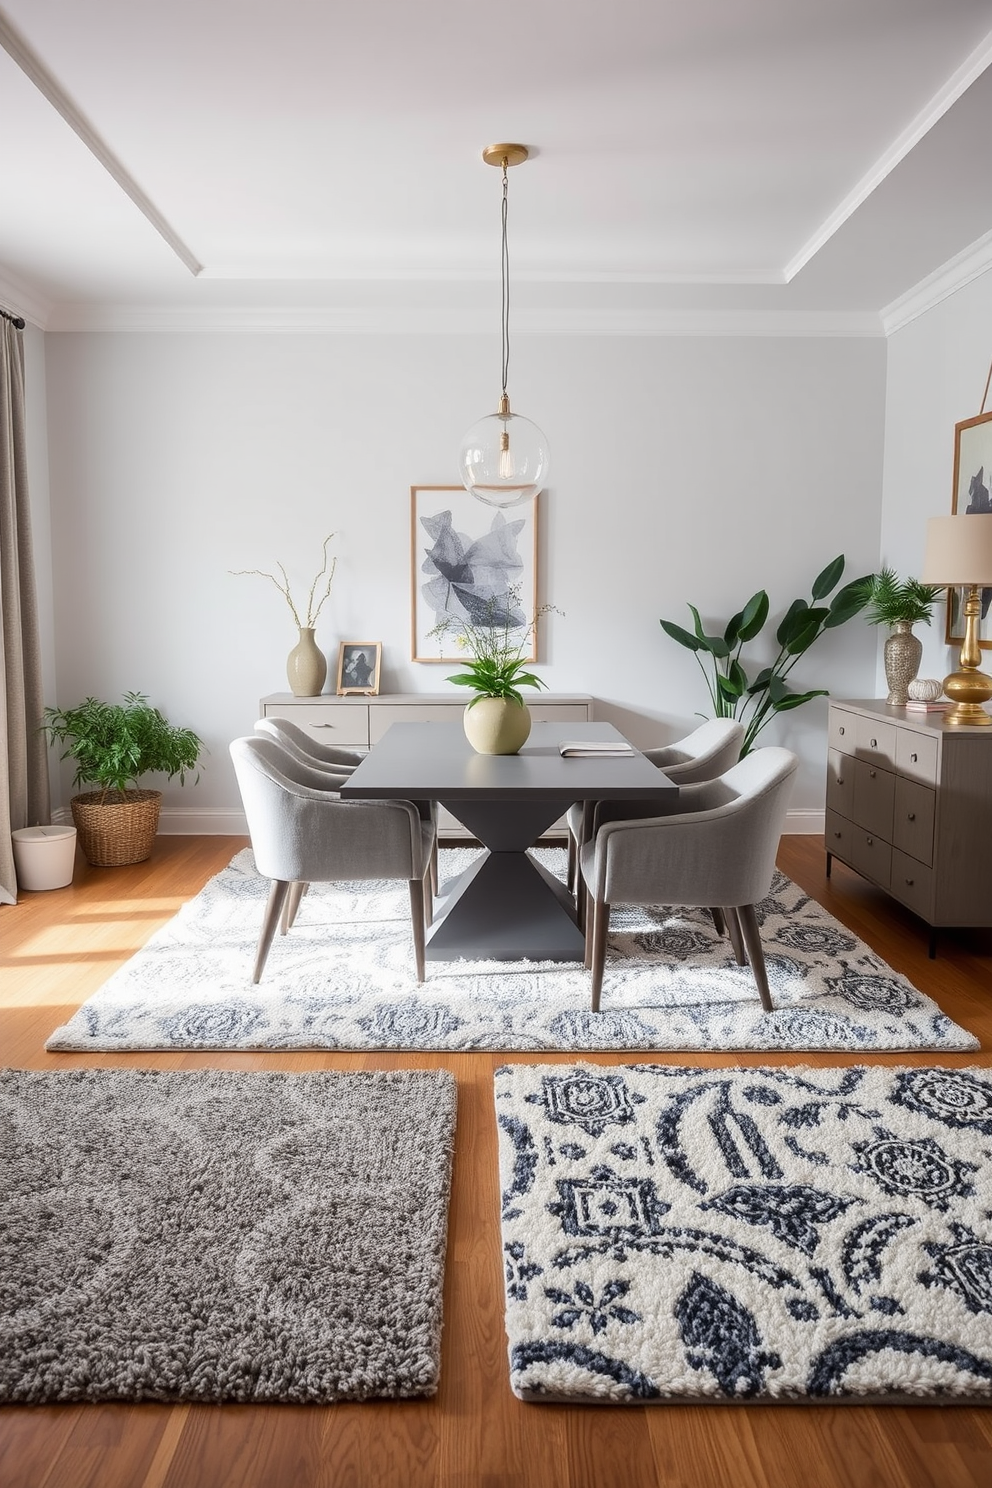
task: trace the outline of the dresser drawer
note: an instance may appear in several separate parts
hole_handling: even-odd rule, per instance
[[[878,835],[854,828],[852,832],[852,856],[848,860],[851,866],[865,877],[870,879],[881,887],[888,889],[891,875],[892,851],[890,843]]]
[[[559,704],[536,701],[527,703],[533,722],[555,723],[588,722],[590,718],[590,710],[584,704]]]
[[[852,820],[868,832],[882,837],[890,843],[892,838],[894,795],[896,777],[892,772],[861,759],[851,761],[854,779],[853,791],[854,805]]]
[[[856,721],[856,751],[859,758],[873,763],[894,766],[896,761],[896,744],[898,733],[896,726],[888,722],[869,717],[857,716]]]
[[[933,921],[933,905],[934,881],[933,870],[910,855],[893,849],[889,888],[893,896],[928,922]]]
[[[381,704],[370,709],[370,744],[376,744],[394,723],[461,723],[468,697],[463,701],[438,704],[404,705]]]
[[[854,818],[854,772],[855,762],[853,757],[831,748],[828,752],[826,800],[827,807],[850,819]]]
[[[852,755],[856,748],[856,735],[857,715],[837,707],[831,707],[828,716],[828,748]]]
[[[853,867],[853,839],[857,831],[850,821],[835,811],[828,809],[825,814],[824,846],[827,853],[834,854]]]
[[[898,777],[895,786],[892,839],[893,846],[925,864],[932,865],[936,798],[932,789],[915,781]]]
[[[264,716],[286,719],[305,729],[316,739],[324,743],[349,747],[367,747],[369,743],[369,707],[363,703],[353,704],[329,699],[326,703],[291,703],[263,704]]]
[[[932,786],[937,782],[938,739],[934,736],[903,729],[898,732],[896,747],[896,764],[899,774]]]

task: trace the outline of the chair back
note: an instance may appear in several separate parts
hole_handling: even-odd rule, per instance
[[[675,744],[657,749],[645,751],[647,757],[667,774],[674,783],[683,784],[712,779],[728,770],[738,761],[744,736],[744,727],[736,719],[714,718],[707,721]]]
[[[288,750],[318,763],[328,765],[336,771],[350,773],[362,759],[363,754],[358,751],[338,746],[325,745],[317,741],[304,729],[290,720],[280,717],[263,717],[254,724],[255,733],[273,739]]]

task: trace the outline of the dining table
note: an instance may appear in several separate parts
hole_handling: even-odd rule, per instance
[[[644,798],[662,811],[679,789],[609,722],[535,723],[525,745],[514,755],[479,754],[470,745],[459,722],[414,722],[393,724],[340,788],[341,799],[401,799],[437,802],[455,817],[485,849],[458,876],[440,883],[433,923],[427,933],[426,957],[434,961],[475,960],[582,961],[585,941],[574,901],[565,884],[534,855],[532,848],[573,803]],[[563,756],[562,746],[568,743],[605,746],[625,752]]]

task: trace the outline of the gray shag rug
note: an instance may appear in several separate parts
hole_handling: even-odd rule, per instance
[[[758,908],[775,1012],[763,1013],[750,969],[736,965],[727,938],[718,939],[707,911],[664,907],[618,907],[612,915],[601,1013],[590,1012],[590,976],[578,963],[429,962],[424,985],[415,980],[407,885],[381,882],[311,885],[290,935],[276,936],[259,986],[252,986],[251,975],[268,887],[245,849],[48,1039],[49,1051],[124,1051],[190,1049],[600,1050],[665,1049],[968,1050],[979,1043],[781,873],[767,898]],[[442,881],[462,872],[479,850],[446,848],[441,854]],[[564,878],[565,850],[541,849],[535,856]]]
[[[0,1401],[28,1403],[125,1399],[307,1403],[434,1394],[438,1383],[447,1215],[456,1100],[455,1082],[448,1072],[327,1073],[95,1070],[53,1073],[5,1070],[0,1079]]]
[[[505,1066],[495,1075],[511,1386],[522,1399],[599,1403],[827,1401],[934,1403],[992,1399],[992,1071],[979,1068],[764,1068],[744,1069],[560,1066]]]

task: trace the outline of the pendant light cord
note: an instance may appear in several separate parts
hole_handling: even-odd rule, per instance
[[[502,342],[502,393],[505,399],[507,392],[509,353],[509,268],[507,234],[508,194],[508,162],[505,156],[502,163],[502,192],[501,215],[502,237],[501,268],[501,320]]]

